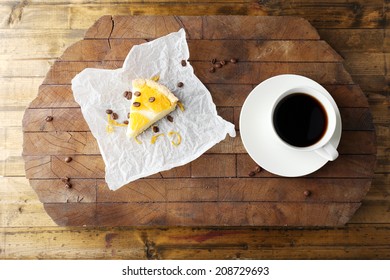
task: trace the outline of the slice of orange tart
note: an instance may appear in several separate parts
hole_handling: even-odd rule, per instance
[[[134,79],[132,83],[133,92],[132,97],[132,104],[130,109],[129,120],[127,131],[127,137],[135,137],[137,136],[153,124],[167,115],[175,109],[178,101],[178,98],[166,87],[150,79]]]

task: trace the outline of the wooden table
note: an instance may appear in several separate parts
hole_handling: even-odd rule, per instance
[[[141,225],[178,226],[329,226],[344,225],[358,208],[371,184],[376,156],[375,133],[366,97],[344,68],[341,57],[324,41],[320,40],[317,32],[306,20],[297,17],[231,16],[103,16],[87,31],[84,39],[69,47],[52,66],[39,90],[38,96],[28,107],[23,119],[24,143],[23,155],[26,161],[26,175],[48,213],[57,224],[64,226],[137,226]],[[236,138],[227,138],[191,163],[135,181],[114,192],[110,191],[104,181],[104,163],[97,144],[73,97],[70,84],[76,74],[88,67],[119,68],[132,46],[178,31],[181,27],[186,30],[190,52],[190,62],[199,78],[209,89],[221,116],[235,124],[238,134]],[[341,110],[343,133],[339,149],[341,157],[305,178],[283,178],[265,171],[249,175],[257,165],[245,151],[239,133],[239,115],[244,100],[255,86],[266,79],[279,74],[299,74],[307,76],[321,83],[333,96]],[[210,74],[211,61],[216,58],[228,62]],[[228,63],[233,56],[238,63]]]
[[[0,10],[3,16],[1,34],[1,86],[2,141],[0,146],[2,151],[1,205],[0,258],[7,258],[389,258],[389,248],[389,170],[389,100],[387,83],[388,37],[386,15],[386,4],[381,1],[360,1],[352,3],[325,4],[317,7],[315,2],[307,1],[289,5],[279,2],[252,2],[242,1],[192,4],[188,3],[173,3],[156,5],[149,3],[120,4],[113,6],[105,4],[68,4],[64,1],[56,7],[34,2],[30,4],[5,3]],[[335,228],[311,228],[213,227],[161,227],[57,227],[45,212],[40,201],[26,180],[21,152],[22,142],[21,119],[26,105],[36,97],[37,89],[54,58],[59,57],[68,46],[82,38],[86,29],[103,14],[127,14],[129,10],[134,13],[181,14],[188,15],[211,14],[294,15],[308,19],[318,31],[321,38],[328,42],[345,60],[344,65],[355,83],[359,85],[368,98],[377,137],[377,161],[373,184],[361,207],[346,226]],[[47,20],[43,21],[39,16],[44,14]]]

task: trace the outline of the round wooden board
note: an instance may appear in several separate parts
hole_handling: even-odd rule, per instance
[[[85,39],[70,46],[51,68],[39,90],[38,96],[28,107],[23,118],[24,142],[23,154],[25,161],[26,175],[49,215],[58,225],[133,226],[137,225],[230,226],[251,225],[272,226],[328,226],[345,225],[359,206],[371,184],[376,160],[375,132],[366,97],[343,67],[342,59],[326,42],[322,41],[314,28],[304,19],[292,17],[210,16],[103,16],[86,32]],[[239,135],[235,138],[227,138],[191,163],[135,181],[114,192],[108,189],[104,180],[104,164],[97,145],[72,95],[71,79],[86,67],[114,69],[121,66],[131,47],[181,29],[186,29],[190,55],[190,63],[194,67],[195,73],[211,92],[219,114],[227,120],[235,123]],[[257,84],[272,76],[287,73],[304,75],[322,84],[333,96],[340,109],[343,125],[343,133],[339,148],[340,158],[327,164],[316,172],[302,178],[283,178],[264,171],[257,173],[254,178],[247,175],[256,165],[243,148],[239,132],[238,119],[241,107],[247,95]],[[213,58],[228,60],[235,57],[240,61],[236,64],[228,64],[213,73],[208,72]],[[64,176],[70,178],[71,188],[67,188],[63,180]],[[46,121],[46,116],[53,116],[53,121]],[[72,162],[66,162],[65,157],[72,157]],[[309,197],[303,194],[309,190]]]

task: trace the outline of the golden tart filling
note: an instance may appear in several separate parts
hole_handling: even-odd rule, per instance
[[[131,137],[135,137],[151,126],[153,124],[167,115],[175,109],[178,101],[178,98],[166,87],[150,79],[135,79],[132,83],[133,90],[132,103],[129,116],[129,122],[127,130],[127,136]]]

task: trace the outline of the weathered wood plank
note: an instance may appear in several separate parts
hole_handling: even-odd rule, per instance
[[[60,109],[27,109],[23,118],[23,127],[24,131],[89,131],[88,125],[82,115],[80,108],[74,108],[70,109],[62,108]],[[47,116],[53,116],[53,121],[47,122],[46,119]]]
[[[355,246],[344,246],[334,245],[330,248],[326,247],[317,247],[313,249],[311,246],[303,248],[296,248],[292,249],[273,247],[260,247],[257,249],[247,249],[246,244],[240,244],[231,247],[227,246],[223,249],[213,248],[208,250],[201,248],[192,248],[188,249],[171,247],[167,248],[163,247],[154,254],[152,256],[153,259],[168,259],[172,260],[189,259],[201,260],[216,259],[230,259],[234,260],[239,259],[251,259],[255,260],[262,259],[279,259],[283,260],[290,259],[303,260],[301,259],[316,260],[324,260],[347,259],[361,260],[374,259],[390,259],[390,254],[387,248],[387,244],[369,247]],[[155,248],[152,252],[156,252]]]
[[[78,103],[74,99],[72,90],[70,85],[40,85],[37,97],[30,103],[29,108],[62,107],[67,107],[65,108],[74,107],[80,107]]]
[[[6,205],[19,204],[27,205],[25,204],[35,204],[39,202],[38,197],[34,190],[30,187],[28,179],[21,177],[0,177],[0,203],[2,207],[2,214],[5,215],[10,210],[4,206]]]
[[[80,155],[69,155],[72,157],[72,161],[68,163],[64,161],[67,156],[24,156],[26,164],[26,177],[30,179],[59,178],[67,177],[70,178],[104,178],[105,172],[104,173],[105,167],[102,157],[99,155],[92,155],[88,156]],[[180,166],[167,171],[160,172],[157,176],[162,178],[183,177],[190,177],[190,164]]]
[[[346,71],[341,63],[293,63],[273,62],[255,63],[257,64],[247,63],[239,63],[220,68],[214,73],[209,72],[209,66],[201,62],[192,62],[196,74],[203,83],[234,83],[257,84],[273,76],[284,74],[295,74],[302,75],[317,81],[321,84],[353,84],[352,80],[350,76]]]
[[[385,76],[381,75],[355,75],[351,72],[351,76],[354,82],[360,86],[364,92],[386,93],[388,89],[388,82]]]
[[[361,207],[354,215],[349,222],[352,224],[362,224],[379,223],[388,224],[389,219],[390,221],[389,203],[387,200],[383,201],[378,200],[380,201],[363,200]]]
[[[354,52],[383,52],[384,50],[385,35],[383,29],[376,29],[316,29],[320,35],[321,39],[329,43],[336,51],[341,52],[345,51]]]
[[[114,192],[110,191],[103,180],[98,181],[97,201],[113,203],[122,202],[161,202],[224,201],[237,201],[255,201],[259,202],[264,201],[284,202],[288,201],[297,202],[360,202],[361,198],[368,190],[371,183],[369,179],[352,179],[353,185],[350,180],[340,179],[316,179],[298,178],[292,180],[288,178],[274,178],[270,179],[258,178],[202,178],[200,179],[167,179],[163,180],[155,179],[150,179],[138,180],[129,184]],[[308,198],[303,193],[308,190],[312,193]],[[47,190],[51,187],[47,185]]]
[[[94,137],[90,132],[26,132],[24,135],[24,145],[23,154],[27,156],[48,155],[66,155],[71,154],[94,155],[100,154],[100,150]],[[345,131],[342,136],[340,144],[338,149],[341,154],[376,154],[375,133],[371,131]],[[207,151],[206,153],[212,153],[217,154],[226,153],[231,154],[242,153],[246,153],[244,146],[243,146],[239,132],[235,138],[228,137]],[[15,154],[16,155],[20,153],[20,147]]]
[[[104,163],[101,156],[91,156],[75,155],[70,163],[64,162],[64,157],[56,156],[25,156],[26,166],[26,177],[30,179],[41,179],[61,178],[65,176],[71,178],[104,178]],[[216,171],[210,171],[208,165],[202,164],[208,160],[216,164],[216,169],[222,172],[220,176],[231,177],[248,177],[248,173],[253,170],[256,164],[247,154],[237,154],[237,174],[236,171],[236,162],[232,160],[236,155],[212,154],[206,154],[191,163],[191,174],[195,177],[216,177]],[[327,163],[324,167],[314,173],[306,176],[308,177],[361,178],[372,178],[375,164],[375,155],[341,155],[336,161]],[[255,176],[264,177],[274,177],[274,175],[264,170]],[[180,177],[188,177],[187,173],[183,176],[179,171]],[[167,174],[165,178],[170,177]],[[224,160],[228,162],[220,162]]]
[[[365,197],[364,197],[363,201],[385,201],[389,199],[390,197],[390,174],[388,173],[376,173],[372,182],[372,185],[369,191]]]
[[[386,65],[385,61],[386,55],[381,52],[354,52],[344,51],[339,53],[344,57],[345,61],[344,65],[345,65],[347,71],[356,75],[366,75],[368,76],[373,75],[384,76],[386,72]]]
[[[94,60],[94,61],[102,59],[109,60],[123,60],[132,46],[146,42],[144,39],[125,39],[121,38],[108,40],[104,39],[100,40],[82,40],[85,30],[75,29],[40,29],[36,30],[30,29],[0,29],[0,59],[8,59],[10,49],[12,49],[12,56],[18,59],[30,59],[45,58],[50,59],[57,58],[61,56],[63,60]],[[387,40],[388,36],[380,29],[320,29],[319,31],[322,39],[330,44],[333,48],[339,52],[377,52],[389,51]],[[251,41],[239,41],[244,46],[257,46],[256,51],[266,54],[260,57],[267,60],[269,55],[278,56],[284,59],[293,60],[298,58],[294,55],[303,48],[320,60],[324,59],[319,54],[326,54],[326,57],[335,59],[334,53],[321,41],[300,41],[282,40],[288,42],[288,46],[280,46],[280,40],[274,42],[265,40]],[[217,41],[203,40],[202,44],[195,41],[190,39],[188,41],[192,60],[196,44],[204,45],[207,42],[215,42],[207,46],[202,47],[216,53],[215,57],[230,58],[232,53],[230,49],[220,49],[218,53],[210,47],[213,44],[221,44]],[[254,54],[253,48],[251,53],[240,52],[241,55],[233,54],[238,57],[242,56],[243,60],[246,56]],[[307,46],[314,43],[318,49],[308,49]],[[280,50],[289,50],[289,56],[284,55]],[[80,48],[84,52],[76,52],[75,48]],[[270,47],[279,46],[280,49],[277,48],[270,50]],[[309,55],[303,54],[307,59],[311,59]],[[295,51],[294,50],[295,46],[302,46]],[[234,46],[234,39],[229,45]],[[199,54],[200,58],[205,58]]]
[[[212,154],[208,155],[204,155],[195,160],[191,162],[191,176],[194,177],[236,177],[236,172],[237,168],[236,163],[236,155],[226,154]]]
[[[70,179],[67,183],[62,179],[55,180],[30,180],[30,184],[31,186],[39,196],[39,200],[43,203],[73,203],[77,202],[82,203],[87,203],[96,202],[97,190],[97,186],[96,179],[89,179],[77,180]]]
[[[164,229],[152,228],[101,227],[97,228],[91,227],[83,229],[76,227],[35,227],[5,228],[4,237],[7,245],[3,251],[5,259],[40,259],[145,259],[149,258],[164,259],[189,259],[193,258],[206,259],[300,259],[386,259],[390,257],[388,248],[389,238],[388,233],[389,229],[386,225],[366,226],[351,225],[346,227],[337,228],[301,229],[296,230],[279,228],[236,228],[214,229],[207,228],[173,227]]]
[[[18,60],[22,63],[20,60],[44,58],[51,59],[59,57],[68,46],[76,41],[81,40],[86,30],[74,29],[56,29],[52,28],[48,29],[12,29],[0,29],[0,59],[2,60],[13,59]],[[47,23],[47,21],[42,20],[42,15],[36,18],[41,22]]]
[[[340,155],[339,158],[332,162],[328,162],[326,165],[317,171],[305,176],[308,177],[323,177],[330,178],[328,177],[337,178],[372,178],[376,160],[376,155]],[[247,154],[237,154],[237,177],[249,177],[249,172],[253,170],[256,164]],[[258,177],[272,177],[276,176],[265,170],[255,175]],[[289,159],[280,159],[285,162]],[[291,164],[295,164],[292,161]]]
[[[283,17],[282,21],[277,17],[251,17],[231,16],[227,17],[223,16],[215,16],[211,17],[203,17],[203,38],[208,39],[304,39],[313,40],[320,39],[317,32],[304,18],[288,17]],[[299,26],[299,31],[294,27]],[[246,28],[249,26],[254,28]]]
[[[40,85],[38,95],[29,106],[29,108],[62,107],[79,107],[78,103],[74,101],[70,85]],[[245,99],[255,86],[244,84],[205,84],[212,95],[214,103],[218,106],[240,106],[244,103]],[[358,85],[323,85],[332,95],[339,107],[368,107],[367,99]]]
[[[202,38],[202,17],[193,17],[189,18],[185,16],[151,16],[133,17],[114,15],[116,16],[105,16],[101,18],[91,27],[90,27],[84,37],[89,39],[104,38],[106,39],[111,38],[129,38],[152,39],[160,37],[179,30],[181,28],[185,28],[187,37],[193,39],[198,39]],[[102,26],[104,27],[104,31],[102,30]]]
[[[0,215],[0,224],[2,228],[16,228],[22,226],[32,226],[41,227],[50,226],[54,226],[55,224],[45,212],[43,205],[39,202],[35,203],[26,203],[21,202],[15,203],[5,204],[1,205],[2,215]]]
[[[187,41],[190,53],[190,61],[210,61],[214,58],[228,60],[235,58],[241,61],[280,61],[303,62],[338,62],[343,60],[325,41],[315,40],[297,41],[299,40],[244,40],[197,40],[189,39]],[[124,60],[133,46],[148,42],[148,40],[142,39],[108,39],[95,39],[93,40],[82,40],[77,42],[68,48],[66,50],[60,58],[63,61],[90,61],[113,60]]]
[[[57,225],[62,226],[92,226],[97,225],[96,221],[97,217],[96,204],[94,203],[84,203],[76,202],[74,203],[45,203],[44,207],[46,211]]]
[[[129,203],[112,204],[100,203],[96,204],[97,210],[96,224],[100,226],[147,225],[190,225],[194,226],[203,225],[237,226],[264,225],[275,225],[298,226],[313,225],[313,218],[315,221],[315,225],[342,225],[346,223],[349,216],[355,212],[360,203],[300,203],[288,202],[284,203],[272,202],[233,203],[221,202],[213,203],[205,202],[203,203]],[[70,204],[46,204],[46,206],[50,205],[52,217],[60,226],[69,223],[69,218],[64,219],[63,212],[64,206]],[[289,214],[292,210],[297,214],[293,218]],[[52,207],[58,207],[57,211]],[[90,223],[96,222],[91,219]]]
[[[322,84],[353,84],[352,80],[350,76],[346,71],[341,63],[313,63],[309,62],[305,63],[265,62],[256,64],[244,62],[228,65],[219,69],[214,73],[209,73],[210,63],[193,61],[192,66],[194,67],[195,73],[203,83],[216,83],[229,84],[233,83],[244,84],[257,84],[273,76],[281,74],[297,74],[309,77]],[[47,74],[43,84],[59,84],[61,85],[70,84],[74,76],[86,68],[116,69],[122,67],[122,61],[85,62],[65,62],[59,61],[53,65]]]
[[[0,106],[2,111],[7,110],[14,109],[19,109],[24,111],[25,107],[35,98],[37,94],[37,90],[39,86],[43,82],[43,77],[34,78],[30,77],[29,78],[25,77],[19,78],[11,77],[7,78],[1,77],[0,80]]]
[[[68,1],[57,3],[54,13],[46,3],[28,4],[16,2],[10,2],[0,10],[0,14],[7,20],[0,22],[2,28],[48,29],[57,28],[88,28],[98,18],[104,15],[179,15],[248,15],[301,16],[307,19],[317,28],[382,28],[386,24],[385,15],[382,3],[374,0],[366,1],[360,0],[352,2],[338,1],[324,2],[320,3],[309,0],[291,3],[286,3],[282,1],[262,2],[255,2],[247,3],[240,1],[228,3],[199,3],[195,2],[173,3],[157,3],[124,2],[120,1],[114,5],[105,5],[101,3],[89,3],[81,5]],[[48,20],[38,20],[43,14]]]

